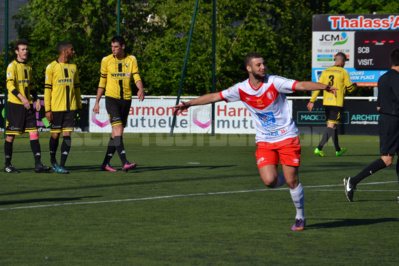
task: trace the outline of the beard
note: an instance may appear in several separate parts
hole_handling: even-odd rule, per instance
[[[265,79],[266,75],[264,73],[264,75],[256,73],[252,73],[254,77],[255,78],[259,80],[261,80]]]

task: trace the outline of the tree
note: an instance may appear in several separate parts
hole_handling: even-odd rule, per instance
[[[116,35],[116,27],[117,23],[116,12],[117,0],[66,0],[62,1],[54,0],[31,0],[22,8],[20,13],[15,17],[18,27],[19,37],[30,40],[30,49],[32,56],[30,63],[34,70],[34,76],[36,89],[43,92],[44,84],[44,74],[46,66],[58,56],[55,51],[57,44],[61,41],[68,41],[72,42],[76,51],[76,56],[74,61],[78,66],[80,72],[82,92],[84,94],[95,94],[98,84],[101,58],[110,53],[110,39]],[[128,26],[136,23],[138,19],[142,19],[141,10],[134,9],[133,1],[122,1],[122,9],[129,15]],[[139,36],[138,30],[133,30],[129,29],[130,36]]]
[[[251,0],[246,1],[230,0],[218,0],[217,5],[216,90],[220,91],[247,77],[243,62],[244,55],[251,51],[256,51],[264,55],[269,73],[280,75],[299,80],[309,80],[311,65],[311,26],[313,13],[325,13],[326,1],[285,0],[281,1]],[[55,48],[59,41],[69,40],[74,44],[77,55],[74,60],[80,71],[82,90],[83,94],[95,94],[99,79],[100,60],[111,52],[109,41],[116,33],[116,8],[117,0],[31,0],[16,17],[20,37],[29,39],[32,57],[30,61],[35,73],[36,89],[43,93],[43,88],[45,67],[56,58]],[[153,95],[177,95],[195,1],[161,0],[150,0],[144,1],[122,0],[121,14],[122,18],[121,33],[128,41],[128,51],[137,57],[145,88]],[[183,89],[183,95],[201,95],[211,91],[212,10],[213,0],[202,0],[199,5]]]
[[[217,5],[217,74],[217,90],[224,89],[241,80],[245,79],[247,75],[243,65],[243,58],[247,52],[256,51],[262,53],[265,57],[270,73],[282,75],[296,79],[310,79],[310,59],[312,11],[309,1],[240,1],[218,0]],[[167,95],[176,95],[188,37],[194,1],[185,2],[174,0],[151,0],[152,7],[151,12],[162,21],[162,31],[153,31],[154,36],[147,45],[143,54],[144,61],[143,68],[151,71],[151,76],[144,77],[152,93],[163,90]],[[212,1],[201,1],[195,25],[186,77],[183,88],[183,94],[190,95],[200,95],[210,91],[211,81],[211,75]],[[321,7],[312,2],[313,6]]]
[[[399,2],[395,1],[387,0],[355,0],[356,1],[350,0],[330,0],[329,4],[332,10],[331,11],[332,13],[345,14],[371,14],[399,13]]]

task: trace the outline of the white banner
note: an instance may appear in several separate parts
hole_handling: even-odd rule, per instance
[[[161,98],[157,99],[146,99],[141,102],[133,98],[126,127],[124,132],[139,133],[169,133],[173,119],[173,111],[172,106],[176,104],[176,99],[165,99]],[[255,134],[254,124],[249,112],[241,102],[227,103],[223,101],[215,104],[215,133],[228,134]],[[201,106],[195,106],[190,108],[177,116],[174,133],[211,133],[211,104]],[[90,101],[89,118],[90,121],[89,132],[111,132],[111,127],[105,107],[105,100],[103,97],[100,102],[100,113],[96,115],[92,110],[96,100],[93,97]],[[290,101],[290,107],[292,102]]]

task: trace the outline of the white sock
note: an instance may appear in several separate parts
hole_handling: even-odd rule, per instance
[[[286,181],[283,174],[278,174],[278,176],[276,184],[274,187],[275,188],[277,188],[285,184],[286,182]]]
[[[299,185],[294,189],[290,189],[290,193],[295,206],[297,211],[296,215],[296,219],[300,219],[305,220],[304,207],[304,192],[301,183],[299,183]]]

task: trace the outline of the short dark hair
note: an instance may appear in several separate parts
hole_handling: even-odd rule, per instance
[[[57,51],[59,55],[65,50],[69,48],[68,47],[72,46],[72,43],[67,41],[64,41],[60,42],[57,46]]]
[[[113,43],[118,42],[121,46],[126,45],[126,42],[123,36],[114,36],[111,41]]]
[[[337,57],[341,57],[345,60],[343,61],[348,61],[346,54],[342,52],[338,52],[335,56],[334,58],[334,62]]]
[[[24,39],[19,39],[21,40],[17,40],[14,45],[14,51],[19,50],[19,45],[28,45],[28,41]]]
[[[399,66],[399,48],[397,48],[393,50],[390,56],[390,60],[393,66]]]
[[[247,54],[244,60],[245,67],[246,66],[248,66],[249,65],[251,60],[254,58],[262,58],[264,57],[260,54],[255,52],[251,52]]]

